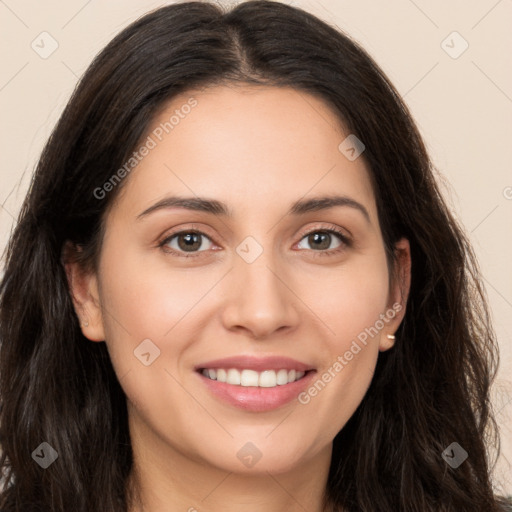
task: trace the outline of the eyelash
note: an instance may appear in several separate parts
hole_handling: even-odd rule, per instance
[[[341,243],[340,247],[328,250],[309,250],[313,253],[313,257],[324,256],[330,256],[340,252],[351,246],[351,240],[340,230],[336,226],[331,226],[328,228],[317,228],[301,234],[299,242],[309,235],[316,233],[321,233],[334,234],[340,239]],[[175,237],[182,234],[197,234],[203,236],[214,243],[211,237],[199,230],[195,229],[190,229],[186,230],[182,230],[171,234],[158,243],[158,247],[162,249],[166,253],[174,255],[178,257],[187,258],[192,258],[203,257],[206,251],[201,251],[189,253],[190,254],[180,252],[165,246]]]

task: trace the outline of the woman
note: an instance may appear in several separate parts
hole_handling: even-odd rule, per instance
[[[497,349],[471,247],[440,196],[425,147],[405,105],[378,66],[353,41],[306,12],[270,1],[245,2],[226,14],[214,4],[190,2],[167,6],[148,14],[121,32],[96,58],[80,82],[44,150],[9,247],[1,292],[1,338],[0,367],[2,467],[6,478],[0,501],[1,510],[104,511],[222,510],[395,511],[505,511],[505,501],[493,495],[487,449],[498,439],[489,403],[489,389],[496,367]]]

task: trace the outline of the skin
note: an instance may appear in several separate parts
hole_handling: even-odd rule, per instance
[[[347,136],[334,113],[319,98],[288,88],[244,86],[189,91],[173,99],[155,118],[146,136],[192,96],[199,102],[133,170],[108,215],[97,274],[85,274],[74,264],[67,264],[69,282],[85,336],[93,342],[106,342],[117,375],[126,394],[135,462],[132,483],[138,486],[144,507],[135,504],[132,511],[296,511],[320,512],[331,456],[332,441],[358,407],[370,384],[379,352],[391,349],[394,342],[386,336],[395,333],[403,317],[410,278],[410,253],[407,239],[396,244],[398,280],[391,283],[368,169],[362,157],[350,162],[337,147]],[[222,402],[210,393],[193,368],[203,361],[236,355],[285,355],[313,365],[321,377],[361,334],[397,303],[404,306],[306,405],[295,400],[271,412],[248,412]],[[178,208],[161,209],[137,219],[142,212],[169,195],[205,197],[225,202],[234,214],[232,218]],[[286,214],[292,202],[335,193],[363,204],[369,220],[356,208],[341,206],[295,216]],[[157,245],[168,235],[193,228],[206,233],[196,259],[172,254]],[[148,337],[160,349],[160,356],[147,367],[133,355],[137,346]],[[307,235],[337,226],[352,241],[346,247],[334,234],[319,250]],[[248,235],[254,238],[264,251],[254,262],[248,264],[235,250]],[[263,454],[252,468],[243,466],[236,453],[249,441]],[[180,251],[177,237],[166,245]],[[339,252],[325,256],[318,253],[340,248]]]

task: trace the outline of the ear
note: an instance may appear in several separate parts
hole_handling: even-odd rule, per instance
[[[395,334],[405,315],[407,300],[409,295],[411,279],[411,264],[410,245],[408,239],[402,238],[395,245],[395,259],[394,274],[390,282],[390,287],[387,308],[385,315],[387,320],[381,334],[379,345],[379,351],[387,351],[395,345]]]
[[[70,242],[66,242],[62,254],[62,263],[65,269],[68,285],[73,302],[75,310],[79,320],[82,332],[86,338],[92,341],[105,341],[102,311],[99,297],[97,277],[95,273],[85,271],[76,254],[82,250]]]

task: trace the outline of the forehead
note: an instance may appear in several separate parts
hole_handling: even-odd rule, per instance
[[[371,218],[376,216],[375,206],[368,168],[363,158],[349,159],[343,151],[345,141],[350,134],[345,131],[338,117],[324,101],[310,94],[287,87],[219,86],[207,89],[187,91],[175,97],[160,110],[150,124],[141,144],[150,148],[131,173],[120,202],[129,208],[143,209],[167,195],[203,196],[218,199],[230,205],[234,213],[247,214],[257,211],[276,212],[303,197],[311,195],[343,194],[365,203]]]

